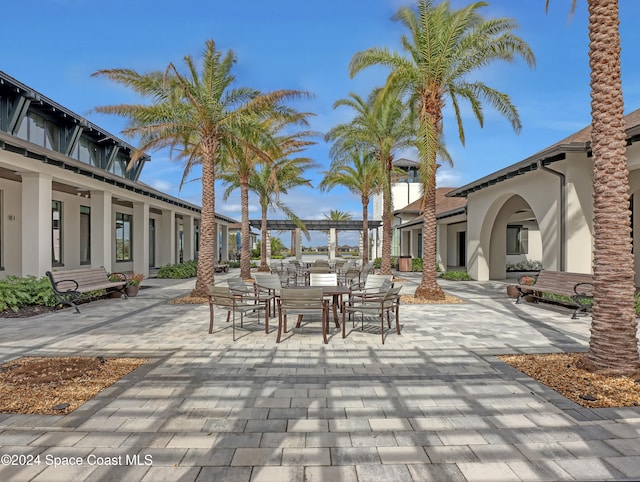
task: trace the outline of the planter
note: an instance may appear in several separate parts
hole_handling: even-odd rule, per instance
[[[412,270],[412,260],[411,256],[400,256],[398,260],[398,270],[401,272],[411,272]]]
[[[125,290],[127,297],[133,297],[137,296],[140,287],[138,286],[127,286],[125,289]]]
[[[122,296],[122,292],[120,291],[113,291],[109,293],[109,297],[112,298],[121,298]]]
[[[519,294],[519,292],[515,285],[507,285],[507,296],[510,298],[518,298]]]

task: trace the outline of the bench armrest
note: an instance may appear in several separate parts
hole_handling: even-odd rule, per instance
[[[65,293],[69,293],[76,292],[79,287],[79,285],[76,280],[70,279],[66,279],[68,280],[62,280],[56,281],[53,285],[55,291],[62,294]],[[74,283],[75,287],[64,290],[59,290],[58,285],[62,283]]]
[[[587,282],[580,282],[582,283],[578,283],[574,286],[574,290],[576,294],[576,295],[580,296],[589,297],[593,297],[592,293],[594,288],[593,283]],[[580,291],[582,290],[587,290],[585,291]]]

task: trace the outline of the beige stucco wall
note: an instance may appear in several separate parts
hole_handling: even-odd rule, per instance
[[[175,262],[177,224],[170,221],[180,214],[190,236],[194,234],[193,223],[198,221],[200,215],[192,211],[109,184],[31,158],[6,151],[0,149],[0,167],[22,175],[23,183],[0,177],[2,238],[0,245],[2,250],[2,268],[0,278],[10,275],[23,276],[29,274],[44,275],[44,271],[51,269],[51,200],[61,201],[63,208],[63,266],[54,269],[80,269],[80,205],[91,207],[91,266],[104,264],[107,271],[134,271],[148,275],[148,218],[156,219],[156,265],[167,264],[169,257]],[[115,262],[115,215],[116,211],[133,215],[133,230],[134,260],[130,262]],[[193,244],[185,243],[185,261],[193,256]],[[63,183],[75,192],[69,193],[56,189],[53,183]],[[113,203],[118,199],[132,203],[134,207],[121,206]],[[106,207],[107,222],[102,223],[102,205]],[[148,212],[152,208],[163,211],[164,215]],[[32,192],[38,194],[37,199],[32,200]],[[99,224],[104,224],[104,230],[97,229]],[[105,247],[104,254],[100,252],[103,242]],[[168,225],[175,230],[168,234]],[[40,185],[42,189],[42,197],[37,190]]]

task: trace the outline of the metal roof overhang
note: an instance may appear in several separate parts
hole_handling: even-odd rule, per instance
[[[153,199],[191,211],[201,213],[201,208],[195,205],[140,184],[107,172],[102,169],[93,167],[59,153],[38,146],[0,131],[0,149],[19,154],[29,158],[38,160],[46,164],[52,165],[101,182],[142,195],[149,198]],[[234,219],[223,216],[216,213],[216,218],[229,223],[235,223]]]
[[[333,220],[326,219],[322,220],[301,220],[307,230],[326,230],[331,228],[335,228],[341,230],[362,230],[363,224],[363,220]],[[280,231],[293,230],[299,228],[292,220],[267,220],[267,229]],[[249,220],[250,226],[261,229],[262,224],[262,220]],[[368,221],[369,228],[376,228],[381,225],[381,221]]]
[[[454,209],[441,213],[436,216],[436,220],[440,220],[452,217],[454,216],[466,214],[466,207],[462,207]],[[394,226],[394,228],[399,229],[403,229],[411,227],[422,224],[423,220],[422,216],[419,216],[398,226]]]
[[[469,194],[498,183],[537,169],[539,168],[539,161],[546,165],[565,159],[568,152],[588,152],[588,146],[584,143],[575,143],[571,144],[558,145],[505,168],[452,191],[446,194],[447,197],[465,197]]]

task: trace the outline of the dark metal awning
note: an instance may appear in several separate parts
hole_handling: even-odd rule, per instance
[[[324,219],[320,220],[301,220],[308,231],[317,230],[326,230],[333,228],[340,230],[354,230],[361,231],[363,226],[362,220],[335,220]],[[299,228],[292,220],[267,220],[267,229],[280,231],[293,230]],[[262,224],[262,220],[249,220],[250,226],[261,229]],[[370,229],[379,227],[382,221],[373,221],[369,220],[367,225]]]

